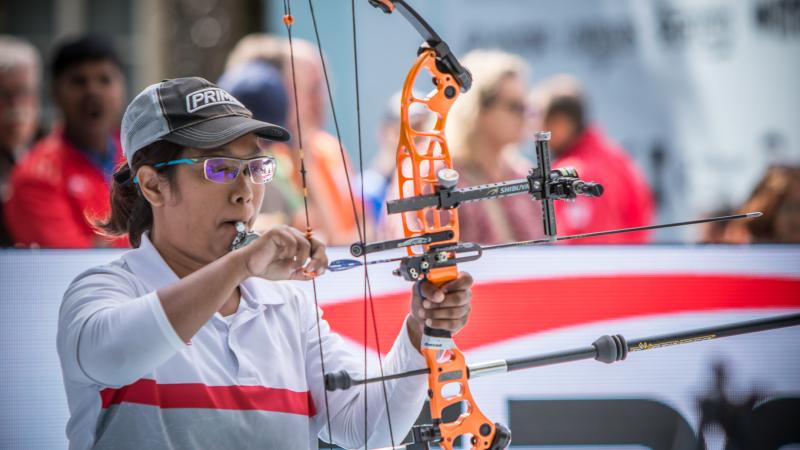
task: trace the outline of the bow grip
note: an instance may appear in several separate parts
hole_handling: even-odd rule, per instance
[[[449,330],[439,329],[433,328],[425,325],[423,331],[424,335],[436,338],[452,338],[452,334]]]

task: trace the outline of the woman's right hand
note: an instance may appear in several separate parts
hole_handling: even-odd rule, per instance
[[[280,225],[272,228],[263,235],[245,247],[236,251],[241,253],[246,271],[249,275],[275,281],[282,280],[309,280],[324,273],[328,265],[328,260],[323,242],[313,237],[309,239],[298,230],[288,226]]]

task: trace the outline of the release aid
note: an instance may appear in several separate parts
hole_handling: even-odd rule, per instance
[[[237,233],[235,237],[230,246],[231,251],[239,249],[249,244],[260,237],[260,234],[255,232],[251,230],[247,230],[245,223],[241,221],[237,221],[235,225]]]

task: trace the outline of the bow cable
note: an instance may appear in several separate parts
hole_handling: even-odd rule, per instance
[[[366,242],[366,211],[363,190],[363,181],[361,188],[361,220],[359,216],[342,141],[340,128],[334,104],[328,71],[322,49],[321,41],[314,8],[312,0],[308,0],[309,8],[325,82],[341,158],[354,218],[359,237],[362,242]],[[364,273],[364,373],[367,374],[368,350],[367,351],[368,310],[371,314],[379,369],[381,376],[384,376],[382,361],[380,341],[378,336],[377,323],[367,264],[366,255],[363,256]],[[351,0],[351,9],[353,36],[353,45],[355,69],[355,82],[359,167],[363,180],[363,158],[360,107],[360,96],[355,15],[355,1]],[[382,390],[392,446],[395,445],[393,430],[391,420],[387,389],[384,381],[382,385]],[[368,449],[368,401],[366,386],[364,392],[364,447]]]
[[[291,12],[291,0],[284,0],[284,16],[283,21],[286,27],[287,31],[290,53],[290,59],[294,102],[298,144],[298,148],[300,160],[300,170],[303,195],[304,211],[306,223],[306,236],[310,242],[312,235],[312,230],[310,222],[308,192],[305,163],[299,107],[299,103],[296,76],[294,52],[292,34],[292,26],[294,22],[294,18]],[[316,320],[317,336],[319,344],[319,355],[323,380],[326,374],[325,367],[323,347],[323,342],[321,336],[320,313],[316,284],[316,278],[311,278]],[[333,444],[329,405],[327,392],[325,392],[324,397],[326,416],[326,422],[328,433],[329,448],[333,450]]]
[[[367,238],[366,218],[367,214],[364,191],[364,174],[362,142],[359,77],[358,53],[357,48],[357,29],[356,24],[355,1],[351,0],[351,17],[353,41],[355,91],[356,97],[357,136],[358,146],[361,205],[363,237],[365,243]],[[377,322],[369,278],[368,268],[365,264],[364,271],[365,289],[368,296],[373,326],[373,333],[375,337],[379,369],[381,375],[385,376],[382,363],[382,359],[378,335]],[[388,394],[385,382],[382,382],[382,390],[386,412],[391,445],[395,447],[395,441],[391,419],[391,413],[388,400]],[[366,375],[367,351],[367,336],[364,332],[364,358]],[[365,431],[367,423],[367,399],[365,390]],[[365,448],[367,448],[367,440],[365,432]],[[365,329],[367,320],[365,315]],[[363,259],[366,261],[366,254]]]

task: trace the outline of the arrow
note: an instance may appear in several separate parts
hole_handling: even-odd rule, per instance
[[[549,238],[538,239],[508,243],[483,246],[479,248],[484,251],[505,248],[546,244],[554,242],[625,233],[699,224],[722,221],[759,218],[763,215],[761,212],[749,212],[741,214],[728,215],[696,220],[644,226],[610,230]],[[333,272],[345,271],[357,267],[365,265],[362,261],[351,259],[340,259],[330,263],[328,269]],[[366,261],[366,265],[371,265],[398,262],[402,261],[406,257],[396,257],[384,259]]]

